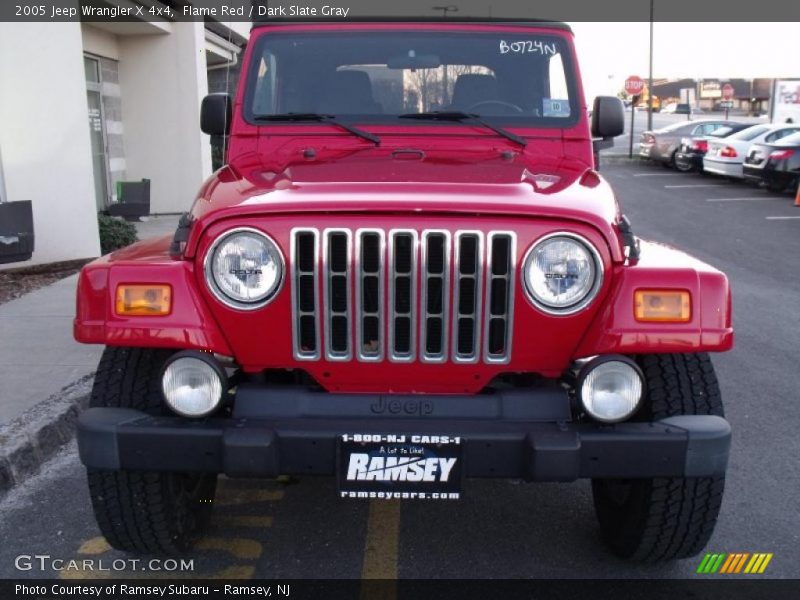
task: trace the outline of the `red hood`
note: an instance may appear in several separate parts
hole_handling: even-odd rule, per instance
[[[576,220],[593,226],[607,238],[615,262],[624,259],[614,224],[620,214],[611,186],[594,171],[571,159],[501,154],[499,150],[483,148],[475,151],[443,152],[448,158],[416,154],[398,155],[396,150],[380,149],[369,151],[339,150],[332,160],[311,160],[287,165],[265,165],[260,161],[223,168],[212,176],[202,188],[192,212],[197,221],[187,245],[186,256],[192,257],[201,232],[209,225],[222,219],[269,213],[344,212],[499,215]]]

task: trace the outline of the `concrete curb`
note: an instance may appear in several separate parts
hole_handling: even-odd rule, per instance
[[[0,426],[0,499],[11,489],[39,472],[40,467],[74,436],[78,415],[88,405],[94,373],[83,377],[7,424]]]

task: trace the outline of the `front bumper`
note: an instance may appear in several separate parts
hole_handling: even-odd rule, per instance
[[[459,436],[464,439],[464,469],[467,477],[494,477],[549,481],[570,481],[583,478],[699,477],[724,474],[727,463],[731,434],[729,422],[717,416],[676,416],[653,422],[608,425],[570,422],[565,393],[555,386],[535,392],[506,392],[485,396],[380,396],[332,394],[242,385],[238,391],[233,417],[192,421],[178,417],[150,415],[126,408],[90,408],[80,416],[78,427],[80,460],[89,468],[111,470],[142,470],[222,473],[234,477],[274,477],[278,475],[334,475],[338,441],[343,433],[432,434]]]

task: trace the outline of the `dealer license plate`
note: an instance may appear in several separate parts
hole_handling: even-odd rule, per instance
[[[393,434],[354,434],[341,434],[338,447],[338,481],[340,497],[347,498],[457,500],[461,498],[463,474],[463,452],[464,440],[459,437],[443,435]]]

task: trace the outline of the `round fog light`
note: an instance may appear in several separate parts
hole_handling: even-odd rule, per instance
[[[176,353],[166,364],[162,378],[162,389],[164,398],[168,406],[179,415],[187,417],[201,417],[209,415],[218,407],[222,399],[225,386],[226,376],[221,366],[210,356],[195,352],[188,351]]]
[[[626,420],[637,411],[643,392],[643,375],[638,365],[626,357],[620,356],[601,357],[586,364],[580,372],[578,380],[578,391],[581,402],[586,412],[593,418],[599,421],[611,423]]]

